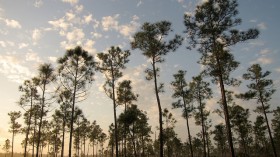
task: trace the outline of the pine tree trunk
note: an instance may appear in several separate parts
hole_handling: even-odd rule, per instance
[[[72,150],[72,140],[73,128],[74,118],[75,102],[76,96],[77,80],[78,68],[76,68],[75,74],[74,87],[74,91],[72,99],[73,99],[72,101],[72,105],[71,118],[70,131],[69,144],[68,157],[73,157],[71,156]],[[78,61],[77,60],[76,65],[78,65]]]
[[[12,140],[12,152],[11,157],[13,157],[13,153],[14,141],[14,136],[15,132],[14,134],[14,129],[13,127]]]
[[[27,157],[27,150],[28,140],[30,129],[32,115],[33,111],[32,112],[33,108],[33,98],[32,100],[33,96],[32,98],[33,94],[32,89],[31,90],[31,96],[30,103],[31,107],[30,105],[30,111],[28,121],[28,126],[26,132],[26,134],[24,146],[24,157]]]
[[[190,145],[191,157],[193,157],[193,154],[192,141],[190,132],[189,123],[188,117],[189,118],[188,116],[186,104],[184,96],[183,97],[184,109],[186,113],[185,112],[186,116],[186,121],[187,125],[188,135]]]
[[[205,135],[205,131],[204,118],[202,104],[201,96],[199,92],[199,99],[200,111],[201,121],[202,133],[203,147],[203,156],[206,157],[206,146]]]
[[[157,77],[155,63],[155,59],[153,56],[153,64],[152,62],[153,70],[154,83],[155,89],[156,99],[157,101],[159,113],[159,119],[160,131],[159,135],[161,136],[159,136],[160,140],[159,138],[160,142],[160,157],[163,157],[163,133],[162,118],[162,110],[160,101],[158,88],[157,83]]]
[[[277,155],[273,139],[271,131],[268,120],[267,115],[265,109],[264,103],[262,97],[262,93],[260,93],[260,95],[261,99],[260,99],[262,106],[263,113],[265,117],[266,123],[268,130],[269,135],[271,143],[273,149],[274,157],[277,157]]]
[[[42,104],[41,108],[40,117],[39,125],[37,144],[36,153],[36,157],[39,157],[39,149],[41,137],[41,130],[43,119],[44,110],[45,100],[45,91],[46,83],[44,80],[43,88],[42,99],[41,106]]]

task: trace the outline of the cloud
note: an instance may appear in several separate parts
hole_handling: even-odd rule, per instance
[[[69,21],[73,20],[75,18],[75,14],[71,13],[72,12],[67,12],[66,15],[66,19]]]
[[[29,44],[25,43],[21,43],[17,46],[20,46],[17,48],[22,49],[28,47]]]
[[[253,61],[249,63],[254,64],[259,63],[265,65],[270,64],[274,61],[270,58],[268,58],[263,56],[261,57],[254,61]]]
[[[33,4],[36,8],[40,8],[43,4],[43,1],[41,0],[35,0],[34,4]]]
[[[66,37],[69,42],[76,41],[81,41],[85,36],[85,35],[82,29],[78,28],[73,28],[75,29],[71,32],[67,32]]]
[[[41,60],[37,53],[33,52],[28,52],[25,56],[26,61],[31,61],[35,62],[33,61],[40,63],[43,61]]]
[[[57,57],[50,56],[49,58],[48,56],[48,60],[49,60],[54,63],[56,63],[57,59]]]
[[[184,2],[184,0],[177,0],[178,3],[183,4]]]
[[[42,35],[41,31],[38,29],[34,29],[32,33],[32,38],[34,42],[38,41],[41,37]]]
[[[271,51],[268,49],[264,49],[260,51],[261,56],[262,55],[266,55],[270,53]]]
[[[12,28],[15,28],[20,29],[22,27],[18,21],[11,19],[5,19],[5,21],[6,25]]]
[[[62,0],[62,2],[69,3],[72,5],[76,4],[80,1],[78,0]]]
[[[96,43],[92,40],[87,40],[84,45],[83,48],[84,49],[90,53],[93,53],[97,51],[93,48],[93,45]]]
[[[102,23],[101,21],[103,28],[103,30],[106,31],[114,29],[116,29],[117,31],[118,27],[118,22],[119,14],[117,14],[113,16],[107,16],[102,18]]]
[[[0,42],[0,46],[4,48],[7,46],[6,43],[7,42],[1,41]]]
[[[91,32],[92,36],[97,39],[101,38],[102,36],[102,34],[95,32]]]
[[[79,13],[83,11],[83,5],[78,5],[76,7],[75,5],[75,10],[78,14]]]
[[[279,67],[274,70],[279,73],[280,73],[280,67]]]
[[[138,6],[142,5],[143,1],[142,3],[142,0],[141,0],[137,3],[137,7],[140,7]]]
[[[263,22],[262,22],[258,24],[257,27],[262,30],[266,30],[267,29],[267,25]]]
[[[22,65],[21,66],[21,62],[17,57],[10,55],[0,55],[0,73],[4,74],[4,76],[5,76],[12,81],[20,83],[22,83],[22,81],[29,78],[33,76],[33,72],[32,74],[30,70],[26,67]]]
[[[48,23],[52,25],[55,29],[59,28],[65,30],[67,30],[69,26],[70,25],[66,22],[65,21],[63,18],[60,18],[60,19],[52,21],[48,21]]]
[[[88,14],[90,15],[84,16],[84,18],[83,22],[87,24],[89,24],[92,20],[93,22],[92,15],[93,14]]]

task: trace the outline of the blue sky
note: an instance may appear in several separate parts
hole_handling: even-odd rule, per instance
[[[97,52],[105,52],[108,47],[115,45],[125,49],[130,49],[130,43],[132,36],[144,22],[157,22],[161,20],[171,21],[174,32],[169,35],[172,36],[176,33],[184,36],[183,16],[185,12],[193,12],[196,5],[205,0],[23,0],[0,0],[0,93],[1,97],[0,112],[1,123],[0,130],[0,145],[7,138],[12,137],[8,132],[8,112],[21,110],[16,103],[19,99],[18,87],[24,80],[36,75],[38,65],[45,62],[55,63],[56,58],[61,57],[67,49],[80,45],[94,56]],[[280,49],[279,45],[280,25],[279,17],[280,13],[280,0],[239,0],[239,16],[242,20],[242,24],[238,28],[242,30],[249,28],[257,28],[261,31],[258,39],[239,44],[230,48],[236,59],[241,63],[238,69],[232,74],[239,79],[249,66],[254,63],[260,63],[264,69],[272,72],[270,78],[274,80],[276,90],[280,91]],[[165,92],[162,96],[163,108],[167,108],[172,111],[177,120],[176,130],[180,138],[185,142],[185,120],[181,118],[181,110],[171,110],[171,97],[172,91],[170,87],[172,75],[180,69],[187,70],[187,80],[198,74],[201,68],[197,63],[200,55],[194,50],[190,51],[186,49],[187,41],[174,53],[170,53],[166,58],[166,62],[160,65],[161,69],[160,81],[165,83]],[[140,95],[137,105],[147,112],[154,132],[157,124],[157,108],[151,82],[146,82],[143,71],[149,66],[147,59],[137,50],[132,50],[129,63],[122,79],[132,79],[134,91]],[[102,89],[104,78],[102,74],[97,73],[89,96],[87,100],[79,104],[90,121],[96,120],[106,132],[113,121],[113,109],[111,101],[107,98]],[[207,102],[207,108],[211,110],[217,108],[216,102],[219,98],[218,86],[213,84],[214,98]],[[271,103],[273,108],[280,105],[279,92],[275,92]],[[255,103],[237,100],[238,104],[246,108],[255,109]],[[239,88],[230,88],[236,92],[245,91],[246,81]],[[213,113],[213,125],[223,121]],[[192,121],[193,136],[199,130]],[[51,108],[57,108],[58,104],[53,104]],[[123,111],[121,107],[117,111]],[[252,111],[252,117],[256,115]]]

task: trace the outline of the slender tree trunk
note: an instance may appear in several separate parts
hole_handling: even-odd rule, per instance
[[[206,130],[206,138],[207,152],[207,156],[210,157],[210,153],[209,140],[208,132]]]
[[[268,120],[267,115],[265,109],[264,103],[262,97],[262,93],[260,93],[261,100],[260,98],[260,100],[262,105],[263,113],[265,117],[266,123],[268,130],[269,135],[271,143],[273,149],[274,157],[277,157],[277,155],[273,139],[271,131]]]
[[[71,156],[72,150],[72,140],[73,128],[74,118],[75,102],[76,96],[77,80],[78,68],[76,68],[75,74],[74,87],[74,91],[72,99],[73,99],[72,101],[72,105],[71,118],[70,131],[69,144],[68,157],[73,157]],[[78,65],[78,59],[76,62],[76,65]]]
[[[32,89],[31,90],[31,94],[30,103],[31,107],[30,105],[30,111],[28,121],[28,125],[27,127],[25,140],[24,143],[25,141],[24,146],[24,157],[27,157],[27,152],[28,138],[30,130],[31,121],[33,110],[33,96],[32,98],[33,94]]]
[[[93,141],[93,157],[94,157],[94,139]]]
[[[125,127],[124,132],[124,157],[127,157],[127,151],[126,153],[127,145],[126,147],[127,143],[126,141],[127,135],[126,136],[127,129],[127,125],[125,120],[124,125],[124,129]],[[127,109],[127,104],[125,102],[125,114]]]
[[[136,148],[135,136],[135,132],[134,123],[133,124],[133,130],[132,137],[133,147],[134,153],[134,157],[137,157]]]
[[[199,93],[199,101],[200,111],[201,121],[202,133],[203,147],[203,156],[206,157],[206,147],[205,132],[204,117],[202,103],[200,92]]]
[[[61,150],[61,157],[64,157],[64,146],[65,140],[64,142],[65,138],[65,133],[66,119],[66,118],[64,114],[63,121],[63,126],[62,130],[63,128],[62,133],[62,137]],[[64,113],[65,114],[65,110]]]
[[[228,141],[230,149],[231,155],[231,157],[235,157],[235,154],[233,144],[231,128],[229,117],[228,108],[226,97],[226,92],[225,90],[221,67],[220,61],[216,53],[215,56],[218,68],[218,73],[219,71],[218,77],[220,88],[222,98],[222,102],[224,113],[226,126]]]
[[[111,68],[112,82],[112,88],[113,104],[114,115],[115,131],[114,129],[115,135],[114,134],[115,138],[115,142],[116,152],[116,157],[119,157],[118,142],[118,126],[117,122],[116,109],[117,106],[116,105],[115,90],[115,81],[114,70],[111,64]]]
[[[14,134],[14,129],[13,127],[12,138],[12,152],[11,157],[13,157],[13,153],[14,141],[14,136],[15,132]]]
[[[37,146],[36,153],[36,157],[39,157],[39,149],[41,137],[41,130],[43,119],[44,110],[45,102],[45,91],[46,83],[44,80],[43,89],[41,107],[40,118],[38,132]]]
[[[33,133],[32,146],[33,147],[32,150],[32,157],[34,157],[35,149],[35,140],[36,132],[37,120],[35,115],[34,118],[34,124]]]
[[[189,118],[188,120],[189,117],[188,116],[187,109],[184,97],[183,99],[184,107],[186,114],[186,119],[188,134],[189,143],[190,145],[191,157],[193,157],[193,153],[192,142],[190,131],[189,124]]]
[[[159,113],[159,117],[160,133],[160,140],[159,138],[160,142],[160,157],[163,157],[163,144],[164,146],[163,139],[163,133],[162,118],[162,110],[160,101],[158,88],[157,83],[157,77],[155,63],[155,57],[153,57],[153,64],[152,62],[153,72],[154,82],[155,90],[156,98],[158,106]]]

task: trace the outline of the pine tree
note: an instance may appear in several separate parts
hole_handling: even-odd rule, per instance
[[[238,29],[234,29],[234,27],[241,24],[241,19],[237,18],[236,17],[238,13],[237,7],[238,5],[236,0],[209,0],[197,6],[194,14],[186,13],[184,16],[184,23],[186,27],[186,32],[190,44],[189,48],[199,46],[198,50],[202,55],[200,59],[199,63],[205,66],[205,73],[213,78],[212,81],[220,86],[224,114],[227,132],[231,155],[233,157],[235,156],[232,138],[232,134],[231,129],[229,118],[228,109],[225,91],[225,85],[237,85],[238,81],[230,77],[231,72],[237,68],[239,64],[238,62],[234,60],[234,56],[230,52],[229,47],[237,44],[237,43],[256,38],[258,35],[258,31],[254,29],[250,29],[247,31],[239,31]]]
[[[167,53],[171,51],[175,51],[181,44],[183,39],[179,36],[177,35],[172,39],[168,41],[166,41],[168,34],[172,31],[171,27],[171,23],[166,21],[160,21],[162,22],[152,23],[147,23],[147,22],[142,25],[141,30],[134,35],[133,40],[131,44],[132,49],[140,49],[143,53],[143,55],[150,59],[152,67],[145,70],[145,71],[147,75],[145,79],[150,80],[154,79],[154,88],[158,107],[159,115],[160,138],[160,157],[163,157],[163,140],[162,113],[161,103],[160,100],[159,93],[164,91],[163,90],[164,84],[162,83],[158,83],[159,72],[159,68],[156,64],[164,62],[164,56],[168,54]]]
[[[116,90],[116,82],[122,75],[122,74],[121,70],[125,68],[125,64],[129,62],[128,57],[130,56],[130,52],[128,50],[124,51],[122,51],[119,47],[115,47],[113,45],[109,51],[108,49],[108,53],[98,53],[97,56],[100,60],[99,64],[98,65],[98,70],[100,70],[105,75],[106,79],[106,81],[103,87],[104,87],[105,92],[108,96],[113,102],[114,120],[115,130],[115,141],[116,153],[116,157],[120,156],[119,155],[118,150],[119,152],[118,145],[118,131],[117,120],[116,109],[117,105]]]
[[[189,142],[189,144],[191,155],[193,157],[192,141],[191,136],[189,125],[189,119],[193,110],[193,106],[191,105],[190,104],[192,100],[192,97],[190,92],[188,88],[187,90],[188,85],[184,77],[185,77],[186,71],[180,70],[179,69],[178,73],[173,75],[175,80],[176,81],[171,82],[174,92],[172,96],[174,98],[178,98],[180,99],[176,102],[172,103],[172,107],[175,108],[183,108],[183,117],[186,119],[187,127]]]
[[[58,70],[60,83],[63,87],[59,87],[67,91],[71,92],[71,115],[70,128],[69,147],[68,152],[69,150],[68,156],[71,157],[72,149],[72,139],[74,119],[75,105],[79,102],[85,99],[87,94],[87,90],[89,89],[89,85],[93,82],[93,77],[94,73],[95,63],[92,55],[91,55],[86,51],[81,48],[82,47],[77,46],[76,48],[67,50],[64,56],[58,59],[58,63],[59,65]]]
[[[270,79],[266,79],[266,78],[270,73],[269,71],[263,72],[261,66],[258,64],[253,64],[252,66],[248,68],[247,73],[243,74],[243,79],[253,81],[248,85],[247,86],[249,90],[246,92],[236,96],[246,100],[256,99],[257,100],[257,104],[261,104],[261,106],[258,106],[256,110],[257,112],[261,112],[264,116],[266,123],[273,151],[275,157],[277,157],[277,154],[275,146],[272,135],[267,116],[267,114],[269,111],[270,106],[269,102],[273,93],[275,92],[275,89],[273,89],[273,81]]]
[[[14,150],[13,152],[14,144],[14,136],[18,133],[20,132],[21,124],[19,124],[16,120],[21,117],[21,112],[19,111],[20,112],[12,111],[14,112],[9,112],[8,114],[10,117],[10,127],[9,132],[13,133],[12,134],[12,152],[11,157],[13,157],[13,156]]]

